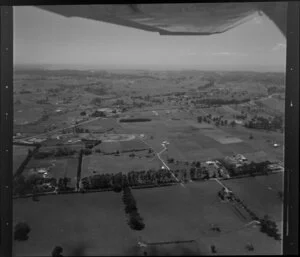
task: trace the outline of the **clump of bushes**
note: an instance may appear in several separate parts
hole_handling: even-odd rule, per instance
[[[63,252],[63,248],[60,246],[56,246],[53,250],[51,256],[54,257],[63,257],[62,252]]]
[[[274,221],[270,220],[270,217],[267,215],[265,215],[263,219],[260,220],[260,222],[261,226],[260,231],[267,234],[268,236],[272,237],[276,240],[280,240],[280,235],[278,230],[277,225]]]
[[[24,241],[28,240],[28,235],[31,230],[29,226],[26,222],[18,222],[20,223],[16,224],[14,232],[14,239],[20,241]]]

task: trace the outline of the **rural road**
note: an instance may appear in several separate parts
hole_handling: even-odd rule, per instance
[[[228,189],[219,179],[215,178],[211,179],[214,180],[219,184],[227,191],[232,191]]]
[[[168,171],[170,171],[172,175],[178,183],[179,181],[180,183],[180,185],[184,187],[185,187],[183,183],[178,180],[178,179],[170,169],[161,157],[160,154],[161,154],[166,150],[168,149],[164,146],[166,145],[163,145],[164,149],[158,153],[156,153],[156,154],[161,162],[163,163],[164,167],[168,169]]]
[[[177,182],[180,182],[180,185],[184,187],[185,188],[184,184],[178,180],[178,179],[170,169],[168,166],[161,157],[160,154],[161,154],[166,150],[168,149],[164,146],[164,149],[162,150],[158,153],[155,151],[153,147],[146,142],[140,137],[139,137],[141,141],[151,148],[157,156],[158,158],[162,163],[165,168],[169,171],[170,171],[170,172]]]

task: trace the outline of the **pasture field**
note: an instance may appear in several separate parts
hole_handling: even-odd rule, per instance
[[[163,149],[161,143],[166,140],[171,143],[168,146],[168,154],[169,156],[179,160],[197,160],[202,161],[214,158],[220,158],[239,153],[247,153],[251,154],[260,151],[265,151],[267,157],[275,160],[283,158],[282,149],[272,147],[271,142],[274,137],[281,140],[279,133],[275,133],[269,135],[265,132],[250,131],[247,129],[239,127],[240,126],[234,128],[228,127],[217,128],[210,124],[202,123],[197,123],[192,120],[181,121],[181,120],[159,120],[148,122],[149,125],[143,123],[139,124],[136,123],[123,125],[127,132],[145,134],[147,137],[143,140],[152,147],[157,153]],[[249,136],[251,132],[255,138],[250,141]],[[278,140],[276,142],[280,143],[282,141]],[[269,138],[269,142],[265,141]]]
[[[37,107],[35,108],[26,109],[18,108],[19,109],[14,111],[14,123],[19,125],[31,123],[36,121],[40,119],[41,118],[43,113],[43,109]]]
[[[285,107],[285,102],[284,100],[280,100],[275,98],[268,98],[258,101],[263,104],[266,107],[277,111],[281,113],[284,113]]]
[[[111,128],[117,129],[121,126],[117,123],[116,119],[110,118],[100,118],[96,120],[82,125],[78,127],[80,127],[85,129],[89,129],[90,131],[97,132],[101,133],[111,129],[113,129]]]
[[[103,152],[108,153],[112,153],[118,151],[120,152],[125,151],[135,150],[140,149],[144,149],[149,148],[147,145],[140,140],[138,139],[132,139],[134,140],[124,141],[116,141],[110,142],[104,141],[100,144],[94,147],[94,149],[99,149]]]
[[[283,183],[283,174],[275,173],[277,174],[271,174],[267,176],[261,176],[244,178],[227,180],[222,181],[224,185],[228,186],[251,210],[255,213],[261,218],[265,215],[268,215],[281,226],[283,218],[282,214],[283,210],[283,204],[282,200],[278,197],[278,191],[283,190],[283,186],[279,186]]]
[[[223,203],[217,198],[217,193],[222,187],[214,181],[186,184],[184,188],[179,185],[170,187],[150,189],[138,189],[132,190],[135,197],[140,215],[144,218],[145,230],[133,232],[126,223],[126,218],[120,194],[113,192],[107,192],[73,195],[43,196],[38,203],[29,199],[14,199],[14,214],[13,218],[14,224],[21,221],[27,221],[31,228],[28,241],[24,242],[14,241],[14,250],[15,256],[47,256],[56,245],[63,246],[65,256],[74,255],[80,256],[97,255],[141,255],[140,249],[136,246],[139,240],[149,243],[177,241],[195,240],[195,243],[166,245],[149,248],[148,254],[159,255],[168,252],[168,254],[177,255],[178,253],[210,255],[210,246],[215,245],[219,255],[244,255],[249,253],[245,248],[249,242],[254,246],[254,251],[249,254],[280,254],[281,250],[280,243],[260,232],[258,227],[252,226],[246,226],[245,221],[234,213],[228,203]],[[220,227],[221,232],[214,232],[210,230],[212,224]]]
[[[173,241],[180,240],[196,240],[201,254],[210,255],[210,245],[214,244],[218,250],[218,254],[228,255],[233,254],[240,255],[249,254],[245,248],[246,244],[252,243],[255,249],[252,254],[280,254],[281,250],[280,243],[260,232],[259,228],[250,226],[246,227],[244,221],[232,211],[230,204],[220,202],[217,196],[217,192],[222,188],[215,181],[199,182],[186,184],[184,189],[181,185],[163,188],[137,190],[133,190],[134,195],[141,215],[144,219],[146,226],[144,230],[140,232],[141,238],[147,242]],[[211,223],[221,228],[221,233],[214,232],[210,230]]]
[[[75,158],[66,158],[48,159],[44,159],[40,160],[32,159],[30,161],[26,167],[23,173],[24,176],[29,175],[29,172],[31,168],[49,168],[48,174],[52,177],[56,178],[57,179],[65,177],[67,177],[71,178],[71,185],[74,186],[76,185],[77,170],[78,164],[78,157],[73,157]]]
[[[88,156],[84,156],[82,161],[82,165],[81,178],[96,174],[111,173],[116,173],[120,172],[125,173],[129,172],[133,170],[137,171],[140,170],[157,169],[161,167],[161,162],[156,158],[151,157],[147,158],[139,156],[129,157],[129,154],[121,154],[120,156],[108,155],[93,154]],[[95,173],[92,172],[95,171]]]
[[[246,153],[253,153],[263,151],[267,154],[267,158],[271,161],[283,161],[284,155],[283,151],[284,149],[284,134],[277,132],[270,132],[244,128],[243,127],[238,126],[234,128],[223,128],[224,131],[234,134],[237,137],[242,139],[252,149],[243,152]],[[275,142],[281,146],[275,148],[272,146]],[[248,136],[252,133],[253,139],[250,140]]]
[[[32,150],[36,147],[27,146],[13,145],[13,173],[15,173],[21,164],[25,159],[27,156],[29,148],[31,150]]]
[[[14,214],[13,218],[14,224],[21,221],[25,221],[30,225],[31,229],[28,240],[24,242],[14,241],[14,250],[15,256],[50,256],[54,247],[58,245],[62,246],[64,250],[64,256],[97,256],[132,255],[131,247],[137,245],[137,236],[130,229],[126,222],[124,207],[120,194],[113,192],[100,192],[102,193],[79,194],[69,195],[47,196],[40,197],[40,202],[34,202],[31,198],[25,199],[15,199],[13,203],[14,210]]]

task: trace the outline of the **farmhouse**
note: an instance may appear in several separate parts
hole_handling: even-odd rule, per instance
[[[225,160],[232,164],[234,164],[236,168],[239,167],[243,166],[244,164],[248,163],[248,159],[244,156],[241,154],[237,154],[231,157],[227,156],[226,155]]]

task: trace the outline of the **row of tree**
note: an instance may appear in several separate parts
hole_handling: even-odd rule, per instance
[[[125,205],[125,212],[128,216],[128,224],[132,230],[143,230],[145,227],[145,225],[142,218],[139,213],[138,210],[134,196],[132,194],[130,187],[126,186],[124,186],[123,191],[123,195],[122,199]]]
[[[109,173],[93,175],[88,177],[82,178],[81,181],[84,189],[112,189],[119,192],[121,187],[122,189],[124,185],[132,186],[149,185],[158,185],[171,183],[175,183],[176,181],[172,175],[171,172],[163,169],[158,170],[136,171],[132,171],[126,174],[122,174],[121,172],[115,174]]]

